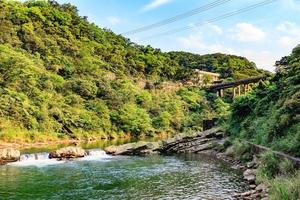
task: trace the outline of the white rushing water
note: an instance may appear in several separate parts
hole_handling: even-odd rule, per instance
[[[49,153],[43,152],[45,153],[22,154],[19,161],[8,164],[8,165],[13,166],[34,166],[41,167],[51,165],[62,164],[66,162],[79,161],[108,161],[108,159],[112,157],[108,155],[103,150],[99,149],[95,149],[91,150],[88,150],[87,153],[88,155],[83,158],[74,159],[70,160],[65,160],[49,159]]]

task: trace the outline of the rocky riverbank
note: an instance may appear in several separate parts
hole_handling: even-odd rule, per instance
[[[252,161],[244,164],[230,156],[230,154],[226,152],[226,147],[224,150],[224,144],[227,139],[224,132],[218,128],[214,128],[209,130],[188,135],[184,134],[180,134],[170,139],[164,140],[157,142],[143,142],[131,143],[123,145],[117,146],[112,146],[105,148],[106,154],[117,155],[138,155],[161,154],[173,154],[188,153],[207,154],[215,157],[231,164],[233,168],[239,169],[243,171],[244,179],[248,181],[250,190],[242,193],[238,193],[234,195],[236,199],[268,199],[267,195],[268,189],[265,185],[257,183],[256,178],[256,170],[259,164],[258,158],[254,156]]]

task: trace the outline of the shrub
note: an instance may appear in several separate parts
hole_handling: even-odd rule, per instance
[[[268,179],[274,178],[280,171],[279,166],[279,161],[278,159],[273,152],[269,151],[266,152],[262,154],[261,155],[260,162],[261,162],[259,167],[258,169],[260,176],[264,177]]]
[[[280,162],[279,167],[280,174],[285,175],[290,175],[294,173],[295,172],[295,168],[293,162],[290,160],[286,158],[284,160]]]
[[[168,129],[170,126],[172,115],[166,111],[162,112],[161,112],[158,117],[154,118],[153,123],[155,126],[155,127],[164,129]]]
[[[251,152],[250,145],[244,142],[241,142],[237,140],[236,139],[233,143],[233,147],[234,155],[235,157],[243,162],[247,162],[251,160],[252,160],[252,156]]]

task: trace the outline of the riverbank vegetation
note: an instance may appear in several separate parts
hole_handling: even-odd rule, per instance
[[[229,134],[232,140],[236,139],[234,146],[238,155],[236,157],[241,160],[252,160],[250,150],[247,146],[247,144],[239,142],[245,140],[257,144],[262,145],[276,151],[280,151],[295,157],[300,157],[300,64],[300,47],[299,45],[293,50],[291,55],[283,58],[277,64],[277,72],[268,85],[261,85],[252,92],[248,94],[235,99],[231,106],[231,116],[226,126]],[[280,158],[271,151],[259,155],[260,159],[260,164],[256,174],[259,181],[264,182],[270,186],[270,198],[275,200],[288,199],[300,199],[299,170],[297,171],[293,162],[287,159]]]
[[[300,112],[300,45],[293,50],[292,54],[288,57],[283,58],[275,76],[274,77],[267,86],[262,86],[253,91],[253,92],[236,99],[232,105],[232,109],[231,122],[228,131],[233,136],[248,140],[261,145],[295,156],[300,156],[300,120],[299,116]]]

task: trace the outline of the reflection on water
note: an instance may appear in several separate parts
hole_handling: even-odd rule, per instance
[[[56,165],[34,166],[4,166],[0,167],[0,199],[61,199],[151,199],[231,199],[234,192],[243,191],[246,189],[246,183],[242,181],[240,174],[223,163],[209,157],[197,155],[161,156],[158,155],[146,157],[125,157],[127,156],[107,157],[100,149],[90,155],[95,159],[81,159],[70,161]]]

